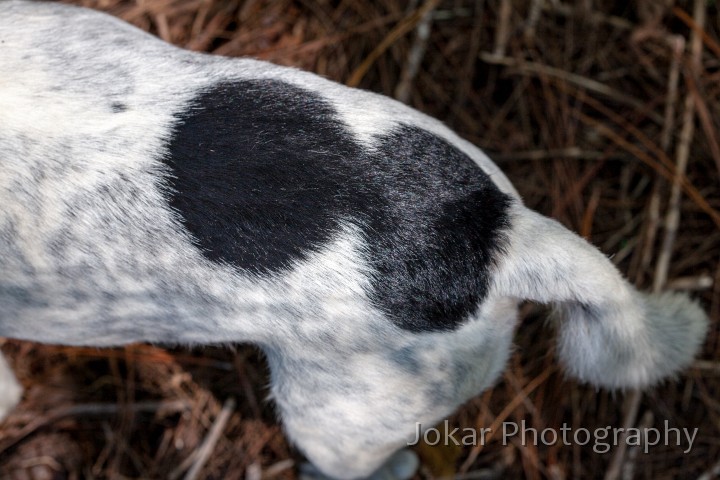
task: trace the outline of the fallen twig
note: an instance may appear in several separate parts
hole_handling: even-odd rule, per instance
[[[38,418],[28,424],[10,438],[0,443],[0,454],[34,432],[64,418],[77,416],[94,415],[113,415],[128,410],[135,413],[164,411],[169,412],[174,412],[189,409],[188,401],[179,401],[161,402],[149,401],[126,404],[104,403],[95,403],[77,404],[52,410],[44,414],[38,414]]]
[[[660,253],[658,258],[655,276],[652,289],[657,292],[663,288],[667,280],[670,261],[680,219],[681,183],[686,171],[694,132],[695,103],[693,95],[690,90],[685,97],[681,132],[676,152],[676,163],[675,176],[673,180],[665,223],[665,232]],[[690,43],[692,71],[687,75],[696,75],[700,69],[702,49],[702,40],[697,30],[693,30]],[[705,21],[705,5],[703,0],[695,0],[693,17],[696,24],[702,28]]]
[[[628,105],[640,110],[646,110],[645,104],[635,98],[631,97],[595,80],[570,72],[554,67],[534,62],[521,61],[514,58],[496,55],[485,52],[481,52],[480,57],[484,62],[515,68],[524,73],[545,75],[561,79],[590,91],[600,94],[620,103]],[[647,116],[660,125],[663,120],[661,116],[654,112],[647,112]]]
[[[215,420],[206,438],[197,450],[188,458],[192,460],[192,465],[184,477],[184,480],[193,480],[197,479],[200,472],[210,456],[232,414],[235,407],[235,400],[229,397],[225,402],[221,411]],[[182,467],[187,462],[183,462]]]
[[[415,12],[398,23],[386,36],[380,43],[365,59],[350,75],[346,83],[349,86],[354,87],[358,86],[360,82],[375,61],[394,43],[400,38],[415,28],[418,23],[422,20],[426,13],[435,9],[441,0],[426,0],[426,2]]]
[[[417,25],[415,38],[408,54],[406,63],[401,74],[400,80],[394,92],[394,97],[405,104],[409,102],[413,82],[418,72],[426,50],[428,40],[430,36],[432,19],[432,14],[435,6],[424,11],[423,15]]]

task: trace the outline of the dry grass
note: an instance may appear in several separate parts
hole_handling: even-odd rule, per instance
[[[630,425],[700,428],[691,453],[675,446],[654,446],[647,455],[635,449],[598,454],[589,446],[502,445],[497,437],[482,448],[419,448],[423,459],[422,478],[462,474],[464,478],[591,478],[604,476],[612,464],[621,467],[613,478],[695,478],[710,471],[720,457],[720,271],[718,260],[720,253],[720,13],[714,1],[681,2],[656,10],[650,0],[623,1],[477,0],[414,1],[384,0],[75,0],[71,2],[105,10],[182,47],[233,56],[249,55],[318,72],[339,81],[405,98],[417,108],[439,118],[491,154],[512,179],[529,206],[554,217],[599,245],[638,287],[693,288],[714,321],[700,360],[675,382],[655,388],[638,397],[637,414],[624,411],[625,396],[587,388],[565,380],[555,364],[551,334],[543,326],[544,312],[528,305],[516,339],[518,347],[500,384],[467,404],[451,420],[451,426],[485,427],[524,420],[529,428],[596,427]],[[293,463],[301,459],[284,438],[266,396],[267,372],[261,356],[249,346],[237,349],[169,350],[144,345],[112,350],[64,348],[9,341],[3,346],[27,389],[25,401],[0,430],[0,478],[190,478],[195,471],[198,478],[295,478]],[[673,215],[679,215],[679,228],[673,227]]]

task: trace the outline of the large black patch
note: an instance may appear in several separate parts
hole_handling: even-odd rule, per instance
[[[323,246],[338,231],[340,222],[351,222],[361,227],[371,252],[368,261],[376,269],[369,297],[401,327],[414,331],[451,330],[475,310],[488,291],[488,269],[504,241],[510,200],[471,159],[439,137],[416,127],[402,126],[376,140],[376,150],[370,151],[357,142],[331,106],[318,95],[275,80],[225,83],[201,94],[179,120],[168,149],[169,201],[208,258],[260,275],[283,271]]]

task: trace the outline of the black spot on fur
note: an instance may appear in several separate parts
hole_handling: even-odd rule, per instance
[[[378,253],[369,259],[379,273],[374,280],[374,298],[395,316],[400,326],[408,329],[433,330],[453,327],[475,310],[487,293],[489,286],[489,269],[496,253],[505,244],[504,231],[508,226],[507,210],[510,200],[471,159],[445,141],[430,133],[416,128],[403,127],[390,135],[383,137],[375,158],[388,177],[379,184],[393,200],[388,210],[372,218],[371,250]]]
[[[287,268],[324,244],[337,229],[339,219],[357,210],[363,210],[367,195],[354,198],[358,185],[350,183],[355,172],[348,170],[348,163],[363,153],[349,138],[344,127],[335,121],[333,110],[315,97],[278,82],[239,82],[235,84],[220,86],[200,96],[193,107],[181,119],[169,148],[168,164],[172,167],[171,185],[174,192],[170,203],[182,216],[186,226],[210,259],[225,262],[256,273],[267,273]]]
[[[329,242],[345,221],[359,226],[369,247],[368,262],[376,270],[368,296],[401,327],[414,331],[444,330],[456,328],[482,301],[488,290],[488,270],[504,241],[503,232],[508,226],[507,210],[510,200],[471,159],[439,137],[416,127],[402,126],[376,139],[376,149],[371,151],[356,141],[328,102],[315,94],[279,81],[244,81],[216,86],[200,95],[178,120],[176,131],[168,146],[169,202],[207,257],[262,276],[286,270]]]
[[[113,102],[111,105],[111,109],[113,113],[121,113],[127,111],[128,108],[127,105],[121,102]]]
[[[389,357],[390,360],[413,375],[421,375],[422,365],[417,356],[417,352],[413,349],[408,347],[404,347],[392,352]]]

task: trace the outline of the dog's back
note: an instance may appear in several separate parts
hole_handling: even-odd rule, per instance
[[[561,358],[575,377],[613,388],[649,385],[687,365],[703,340],[707,319],[698,306],[681,295],[644,296],[633,289],[600,252],[555,222],[526,209],[503,174],[479,151],[437,122],[390,99],[341,86],[310,74],[255,61],[213,57],[179,50],[108,16],[57,4],[0,2],[0,244],[0,335],[54,343],[106,345],[143,341],[176,343],[257,342],[267,353],[273,375],[272,390],[290,437],[329,475],[351,478],[369,474],[413,436],[417,422],[428,427],[495,381],[508,356],[518,304],[523,298],[559,305]]]

